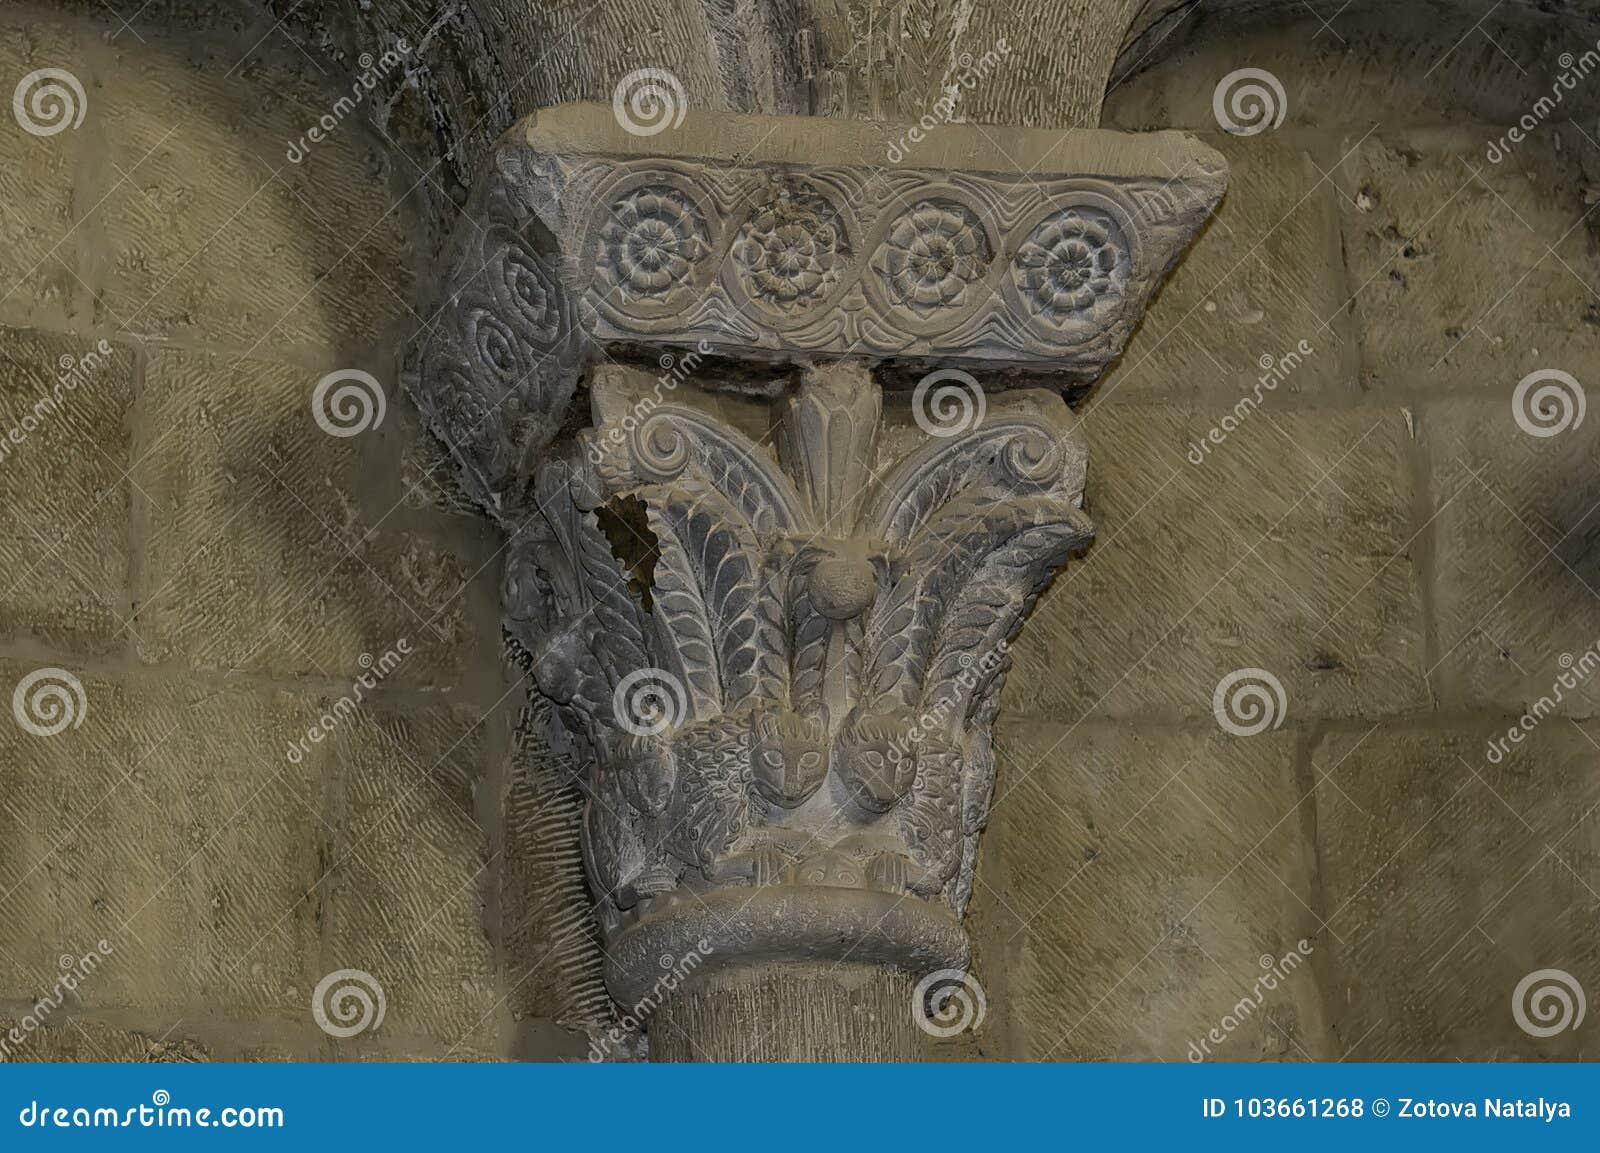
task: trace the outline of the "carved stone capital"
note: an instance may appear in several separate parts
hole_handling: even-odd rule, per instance
[[[1221,195],[1226,177],[1216,154],[1180,134],[1049,133],[948,126],[902,167],[878,162],[909,127],[703,114],[654,137],[629,136],[606,108],[575,106],[538,114],[508,135],[466,213],[441,284],[434,332],[411,360],[411,387],[470,488],[512,532],[505,589],[506,627],[530,655],[539,690],[554,703],[554,736],[589,794],[582,846],[606,940],[610,990],[631,1005],[661,977],[660,958],[699,955],[702,970],[770,963],[875,963],[922,972],[966,963],[961,926],[996,769],[991,731],[1012,640],[1038,595],[1092,532],[1082,507],[1088,451],[1058,393],[1019,385],[1017,371],[1091,380],[1120,350],[1154,287]],[[888,359],[935,371],[913,389],[886,391],[874,369]],[[588,423],[568,417],[579,382],[588,384]]]

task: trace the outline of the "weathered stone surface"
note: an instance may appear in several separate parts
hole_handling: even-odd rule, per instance
[[[0,1010],[0,1045],[8,1046],[0,1057],[0,1062],[116,1062],[135,1063],[172,1061],[191,1062],[209,1060],[208,1050],[201,1043],[181,1035],[166,1039],[89,1018],[76,1016],[68,1004],[46,1014],[47,1026],[30,1028],[30,1021],[39,1022],[37,1005],[31,1008],[22,1006]]]
[[[411,650],[389,674],[398,681],[450,685],[458,681],[468,637],[463,592],[472,576],[471,559],[401,528],[401,497],[392,497],[387,478],[373,478],[371,463],[388,460],[383,424],[354,436],[330,436],[316,421],[313,398],[321,372],[287,365],[160,350],[152,355],[141,415],[147,441],[133,477],[148,535],[135,583],[141,656],[150,661],[182,659],[193,667],[351,679],[405,639]]]
[[[479,819],[477,796],[482,783],[484,744],[504,718],[467,709],[434,707],[364,712],[337,731],[327,751],[339,766],[338,796],[325,866],[327,911],[321,959],[325,971],[350,968],[368,972],[384,990],[387,1006],[383,1024],[335,1045],[341,1059],[388,1048],[404,1038],[436,1040],[456,1057],[478,1050],[495,1052],[495,1034],[508,1016],[483,918],[495,861]]]
[[[128,343],[98,345],[94,339],[59,337],[33,331],[0,329],[0,573],[0,636],[17,641],[35,641],[69,652],[106,652],[125,648],[132,641],[124,627],[132,614],[128,598],[130,482],[123,476],[132,463],[126,421],[133,396],[137,351]]]
[[[1394,133],[1381,129],[1370,137],[1346,139],[1341,181],[1356,201],[1343,204],[1352,291],[1363,331],[1363,386],[1384,395],[1433,395],[1448,389],[1502,394],[1529,372],[1550,367],[1576,372],[1600,357],[1600,318],[1590,286],[1600,281],[1600,263],[1594,256],[1595,223],[1584,191],[1600,172],[1600,154],[1573,129],[1552,120],[1497,165],[1484,159],[1484,142],[1493,129],[1458,128]]]
[[[111,45],[95,115],[107,151],[96,189],[96,235],[104,239],[90,254],[101,323],[152,337],[218,342],[260,357],[281,356],[286,349],[368,345],[391,318],[406,313],[412,294],[396,205],[381,175],[388,166],[356,115],[345,117],[298,165],[287,158],[288,149],[333,106],[311,62],[298,53],[281,57],[275,47],[253,53],[242,65],[236,50],[200,49],[192,59],[124,35]]]
[[[31,134],[12,113],[9,98],[0,121],[0,320],[7,324],[63,326],[84,307],[88,293],[80,282],[80,217],[74,214],[74,173],[95,136],[90,123],[45,135]],[[82,86],[90,83],[84,50],[88,34],[37,14],[10,10],[0,15],[0,76],[14,78],[5,86],[7,97],[35,70],[51,68],[69,70]],[[74,96],[71,110],[45,103],[35,124],[42,130],[55,129],[65,111],[67,124],[74,120],[79,103]],[[30,90],[42,93],[51,85],[47,80]]]
[[[1271,97],[1272,115],[1282,110],[1281,131],[1302,127],[1358,125],[1358,133],[1379,122],[1387,128],[1468,120],[1509,125],[1554,89],[1561,53],[1581,55],[1600,35],[1591,11],[1577,14],[1588,19],[1550,20],[1551,5],[1535,0],[1521,6],[1514,0],[1485,9],[1461,4],[1404,4],[1375,0],[1320,9],[1290,0],[1227,0],[1188,8],[1183,20],[1157,44],[1123,57],[1120,67],[1138,63],[1143,69],[1106,93],[1103,123],[1106,127],[1211,129],[1218,126],[1213,96],[1224,78],[1249,65],[1270,71],[1282,88],[1282,98]],[[1593,115],[1600,95],[1581,80],[1564,93],[1561,115]],[[1247,128],[1258,120],[1247,104],[1236,116]],[[1223,87],[1228,98],[1241,89],[1239,80]],[[1535,4],[1544,11],[1535,16],[1525,9]],[[1569,15],[1584,6],[1569,3]]]
[[[1551,436],[1533,436],[1520,425],[1512,387],[1503,387],[1498,398],[1429,403],[1422,412],[1421,436],[1432,463],[1431,506],[1438,637],[1431,678],[1443,706],[1522,708],[1544,699],[1544,707],[1560,714],[1584,717],[1600,712],[1600,564],[1600,488],[1592,478],[1600,425],[1592,418]],[[1570,405],[1577,397],[1562,388]]]
[[[12,975],[21,992],[55,980],[61,955],[82,956],[104,939],[112,951],[75,992],[84,1007],[134,1007],[174,1017],[199,1004],[222,1016],[294,1019],[308,1012],[308,975],[316,940],[317,906],[301,900],[317,881],[323,836],[324,783],[334,763],[320,750],[297,765],[285,759],[285,741],[322,711],[311,700],[196,681],[110,676],[80,668],[67,668],[83,685],[77,725],[51,736],[32,735],[8,718],[0,728],[0,786],[8,800],[0,814],[0,938],[25,973]],[[0,681],[7,695],[34,666],[6,659]]]
[[[1083,716],[1203,716],[1211,713],[1214,688],[1222,677],[1239,668],[1265,668],[1285,686],[1289,717],[1400,714],[1428,706],[1407,425],[1400,411],[1385,408],[1287,409],[1272,394],[1193,464],[1188,453],[1233,410],[1219,402],[1212,411],[1153,405],[1099,405],[1082,422],[1095,452],[1085,501],[1097,524],[1097,544],[1042,599],[1012,648],[1016,666],[1001,704],[1007,710],[1071,721]]]
[[[974,972],[987,991],[990,1015],[984,1047],[999,1058],[1021,1060],[1192,1060],[1189,1043],[1201,1044],[1229,1013],[1239,1024],[1201,1055],[1225,1061],[1326,1059],[1320,972],[1332,939],[1319,922],[1312,800],[1293,731],[1238,738],[1212,728],[1182,729],[1089,722],[1065,727],[1001,715],[998,741],[999,785],[982,854],[971,919],[975,945]],[[1295,951],[1303,938],[1310,945],[1276,989],[1262,989],[1260,1004],[1244,1012],[1238,1004],[1273,967],[1260,963]]]
[[[502,799],[504,862],[498,899],[504,932],[506,1001],[511,1014],[526,1025],[527,1049],[534,1054],[557,1042],[558,1052],[570,1046],[569,1036],[577,1036],[577,1056],[582,1056],[590,1033],[609,1027],[615,1014],[603,981],[604,956],[578,840],[587,793],[572,776],[572,764],[549,748],[550,705],[535,695],[519,717]],[[541,1017],[550,1028],[539,1028]]]
[[[1093,401],[1136,399],[1154,394],[1194,396],[1209,404],[1249,391],[1268,370],[1262,366],[1307,345],[1313,352],[1276,386],[1279,394],[1319,394],[1334,399],[1354,393],[1359,359],[1357,334],[1344,306],[1348,292],[1340,257],[1339,188],[1325,174],[1337,164],[1338,154],[1317,135],[1235,138],[1212,131],[1202,138],[1228,161],[1229,191],[1149,309],[1123,355],[1093,392]]]
[[[760,970],[698,978],[682,991],[669,997],[650,1018],[651,1060],[674,1062],[864,1062],[921,1060],[926,1041],[915,1024],[914,977],[901,971],[863,964],[767,967]]]
[[[1324,906],[1341,981],[1326,988],[1335,1055],[1364,1060],[1579,1060],[1595,1056],[1588,1026],[1539,1039],[1518,1027],[1512,1011],[1514,990],[1526,975],[1544,968],[1563,969],[1587,988],[1591,1014],[1600,947],[1595,911],[1600,902],[1600,773],[1596,769],[1597,728],[1551,717],[1497,765],[1489,759],[1487,743],[1503,726],[1486,721],[1424,729],[1391,725],[1329,734],[1315,748],[1317,846]]]

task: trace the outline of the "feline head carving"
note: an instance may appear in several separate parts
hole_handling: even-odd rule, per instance
[[[796,807],[813,794],[825,778],[828,770],[828,753],[824,728],[820,720],[803,717],[786,710],[773,709],[756,711],[752,723],[752,770],[754,787],[767,799],[786,808]]]
[[[838,740],[840,773],[855,800],[864,807],[875,812],[885,812],[910,792],[915,776],[915,751],[907,737],[913,726],[909,716],[891,713],[851,716]]]

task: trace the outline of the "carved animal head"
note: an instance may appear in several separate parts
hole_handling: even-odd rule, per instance
[[[785,808],[794,808],[811,796],[825,779],[828,768],[828,750],[824,726],[820,720],[800,716],[787,710],[763,709],[754,714],[752,725],[752,772],[754,786],[764,797]]]
[[[909,737],[913,727],[909,715],[882,713],[850,717],[841,733],[838,748],[840,774],[856,801],[872,812],[885,812],[910,792],[915,776],[915,753]]]

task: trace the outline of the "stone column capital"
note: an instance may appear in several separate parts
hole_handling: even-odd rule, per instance
[[[527,118],[505,138],[465,214],[440,283],[433,330],[411,360],[410,383],[428,420],[453,451],[466,484],[512,532],[504,597],[508,628],[530,654],[539,690],[554,703],[554,736],[589,795],[582,842],[617,1000],[635,1004],[687,957],[696,971],[780,964],[877,964],[919,973],[965,965],[964,912],[996,770],[991,731],[1013,639],[1038,595],[1093,532],[1082,507],[1088,452],[1067,404],[1037,381],[1091,381],[1121,349],[1154,288],[1223,193],[1221,157],[1183,134],[1058,133],[952,125],[925,139],[915,126],[697,113],[661,130],[632,123],[626,108],[568,105]],[[588,422],[567,412],[581,381],[588,386]]]

